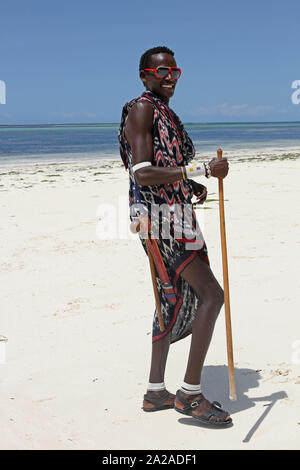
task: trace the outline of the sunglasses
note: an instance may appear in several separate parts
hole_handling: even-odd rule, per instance
[[[170,72],[172,78],[178,80],[181,75],[181,69],[177,67],[166,67],[160,66],[162,67],[158,67],[155,69],[151,69],[147,68],[143,70],[147,71],[151,71],[154,72],[156,77],[160,79],[167,77],[169,74]]]

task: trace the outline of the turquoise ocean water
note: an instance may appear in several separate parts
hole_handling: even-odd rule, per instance
[[[52,125],[8,126],[0,126],[0,164],[19,163],[37,163],[46,161],[63,162],[105,159],[119,159],[118,133],[119,123],[110,124]],[[236,161],[245,159],[249,160],[266,159],[295,159],[300,157],[300,122],[278,122],[274,123],[218,123],[209,124],[201,123],[186,123],[185,126],[194,143],[198,155],[203,157],[215,155],[217,149],[221,147],[225,155]]]

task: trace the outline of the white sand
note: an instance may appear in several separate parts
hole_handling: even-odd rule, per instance
[[[299,302],[299,179],[300,161],[285,161],[233,164],[225,181],[227,243],[228,247],[231,306],[238,401],[230,402],[228,398],[224,310],[220,314],[203,373],[202,386],[207,399],[219,401],[232,415],[234,424],[231,428],[217,431],[200,427],[196,421],[171,410],[146,414],[140,409],[149,373],[151,345],[151,330],[154,301],[147,259],[137,238],[108,240],[99,240],[96,234],[98,205],[105,203],[127,205],[128,176],[118,163],[112,170],[95,163],[30,165],[1,167],[0,206],[0,274],[1,296],[0,334],[7,337],[6,364],[0,364],[0,449],[300,449],[300,333]],[[221,253],[217,202],[206,204],[213,209],[204,211],[204,231],[212,269],[222,284]],[[190,341],[190,337],[171,346],[165,384],[174,393],[183,379]],[[217,193],[217,179],[206,182],[209,193]]]

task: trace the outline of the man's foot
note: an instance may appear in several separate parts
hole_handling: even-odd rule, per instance
[[[232,420],[228,412],[222,410],[221,405],[217,402],[210,403],[201,393],[196,395],[190,395],[186,394],[180,390],[177,390],[174,406],[175,410],[181,413],[192,416],[202,422],[210,426],[227,426],[231,424]]]
[[[156,411],[160,410],[173,408],[174,406],[175,395],[170,393],[166,390],[160,390],[158,391],[148,391],[144,396],[143,407],[141,408],[145,411]]]

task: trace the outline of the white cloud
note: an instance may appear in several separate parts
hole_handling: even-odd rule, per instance
[[[78,112],[74,111],[76,112],[59,112],[51,113],[51,116],[58,118],[69,119],[78,119],[87,118],[92,119],[96,118],[96,113],[90,112]]]
[[[196,115],[202,114],[209,115],[219,115],[231,117],[234,116],[259,116],[263,115],[272,110],[272,105],[263,105],[251,106],[247,104],[237,104],[231,105],[227,103],[219,104],[212,106],[200,107],[191,114]]]

